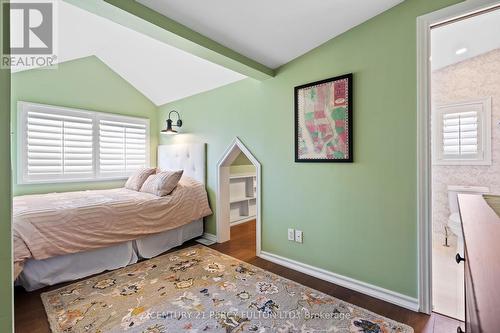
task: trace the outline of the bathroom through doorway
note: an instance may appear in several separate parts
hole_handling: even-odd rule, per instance
[[[430,85],[431,100],[429,125],[431,156],[431,180],[432,254],[432,311],[464,322],[465,315],[464,274],[464,262],[460,260],[464,255],[464,245],[458,201],[458,194],[465,193],[479,195],[493,192],[500,193],[500,131],[498,125],[500,118],[500,23],[500,8],[469,15],[433,26],[431,30]]]

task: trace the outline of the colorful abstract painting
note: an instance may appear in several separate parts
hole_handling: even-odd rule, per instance
[[[296,140],[295,144],[296,154],[295,162],[352,162],[352,79],[352,74],[346,75],[303,85],[295,88],[295,112]]]

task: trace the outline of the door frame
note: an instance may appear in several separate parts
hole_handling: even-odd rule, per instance
[[[230,240],[229,206],[223,205],[222,202],[229,202],[229,167],[241,151],[251,162],[256,170],[256,256],[260,256],[261,250],[261,164],[239,138],[235,137],[230,145],[228,146],[217,164],[217,169],[216,218],[216,242],[222,243]]]
[[[500,5],[500,0],[468,0],[461,3],[418,17],[417,22],[417,211],[418,233],[418,293],[419,311],[429,314],[432,312],[432,199],[431,168],[430,124],[431,110],[431,95],[430,91],[431,83],[431,72],[429,59],[431,55],[430,40],[431,27],[435,25],[463,17],[476,12],[481,12]]]

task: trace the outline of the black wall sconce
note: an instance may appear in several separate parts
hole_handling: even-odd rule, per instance
[[[182,127],[183,122],[182,121],[178,112],[174,110],[173,110],[169,112],[168,118],[166,121],[166,125],[167,125],[166,129],[161,130],[161,133],[170,134],[168,135],[173,135],[178,133],[178,131],[173,129],[173,127]],[[172,113],[175,113],[177,116],[177,121],[175,125],[173,125],[173,121],[171,118]]]

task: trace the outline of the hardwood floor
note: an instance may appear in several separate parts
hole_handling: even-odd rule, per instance
[[[231,227],[231,240],[225,243],[212,245],[211,248],[272,272],[350,303],[354,304],[381,315],[406,324],[414,328],[414,332],[433,333],[455,333],[458,325],[459,321],[434,313],[430,316],[420,313],[416,313],[394,305],[339,286],[264,260],[255,256],[255,221]],[[40,293],[61,287],[63,284],[46,288],[33,292],[27,292],[20,288],[15,288],[15,333],[50,333],[46,315],[40,297]],[[183,245],[184,248],[198,243],[191,241]]]

